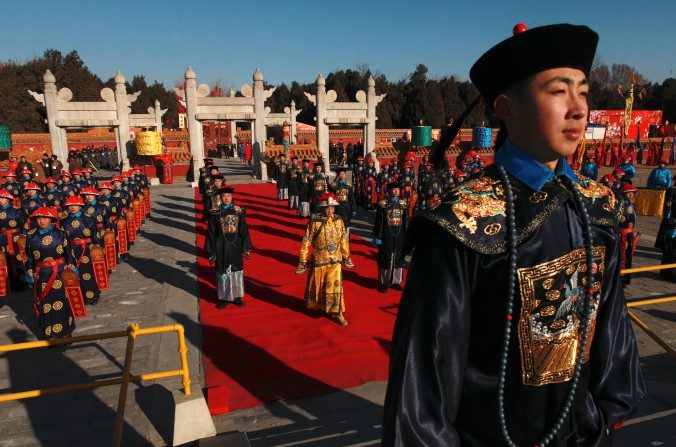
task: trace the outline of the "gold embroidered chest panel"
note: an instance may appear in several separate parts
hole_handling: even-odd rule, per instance
[[[220,216],[221,227],[224,234],[232,234],[237,232],[239,222],[239,218],[238,214],[225,214]]]
[[[326,179],[324,178],[315,178],[314,183],[314,188],[315,192],[325,192],[327,187]]]
[[[518,269],[517,273],[521,299],[521,310],[517,324],[523,384],[535,386],[565,382],[573,378],[574,368],[582,340],[584,296],[588,289],[587,278],[587,266],[584,248],[579,248],[556,259],[531,267]],[[605,246],[598,246],[593,249],[594,286],[592,294],[593,306],[588,339],[583,362],[587,361],[595,330],[596,314],[598,307],[605,261]]]
[[[397,207],[389,207],[386,212],[387,214],[387,220],[388,226],[393,227],[400,227],[402,224],[402,218],[405,211],[401,208]]]

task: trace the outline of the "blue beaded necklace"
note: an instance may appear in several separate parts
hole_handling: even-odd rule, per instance
[[[565,401],[553,426],[547,430],[540,441],[534,444],[534,447],[543,447],[550,443],[563,426],[572,406],[578,385],[582,364],[588,341],[593,305],[594,274],[593,263],[593,239],[588,211],[582,200],[579,192],[575,187],[570,179],[563,177],[566,186],[572,194],[576,205],[581,214],[584,230],[583,234],[587,266],[587,288],[584,295],[583,315],[579,316],[583,322],[582,337],[575,364],[573,377]],[[509,447],[519,447],[510,437],[507,427],[504,398],[508,355],[511,333],[516,285],[517,256],[516,225],[514,197],[511,183],[503,166],[496,164],[500,178],[505,188],[507,207],[507,245],[509,265],[508,294],[505,321],[504,338],[500,361],[498,381],[498,415],[503,438]]]

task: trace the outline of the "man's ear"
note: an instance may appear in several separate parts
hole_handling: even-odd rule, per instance
[[[493,105],[494,112],[496,116],[506,124],[512,122],[514,118],[514,108],[513,99],[505,94],[501,94],[494,100]]]

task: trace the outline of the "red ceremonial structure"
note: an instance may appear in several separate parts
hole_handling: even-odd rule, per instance
[[[368,242],[353,234],[351,238],[352,258],[357,268],[343,271],[348,327],[342,327],[320,314],[312,314],[305,310],[304,293],[306,275],[295,275],[301,241],[307,220],[298,218],[296,212],[287,209],[286,202],[277,201],[275,187],[269,184],[236,185],[235,202],[245,208],[253,246],[250,260],[245,260],[245,307],[229,306],[221,310],[216,309],[215,272],[203,254],[206,226],[201,218],[201,204],[196,191],[198,266],[202,344],[208,407],[213,414],[258,406],[268,402],[329,393],[333,391],[354,387],[372,380],[387,380],[388,355],[394,321],[401,292],[392,290],[385,294],[377,293],[377,270],[375,248]]]
[[[637,134],[640,130],[640,138],[648,138],[651,126],[658,129],[662,124],[663,110],[632,110],[628,132],[624,138],[636,139]],[[596,124],[607,125],[606,137],[610,139],[615,139],[619,138],[622,130],[625,110],[592,110],[589,114],[589,123]]]

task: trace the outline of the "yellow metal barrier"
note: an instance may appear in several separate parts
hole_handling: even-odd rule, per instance
[[[631,320],[669,354],[676,359],[676,352],[663,340],[656,334],[641,320],[632,312],[628,310],[628,314]],[[667,296],[669,297],[651,298],[646,298],[628,301],[626,306],[629,308],[634,308],[647,305],[661,304],[676,301],[676,296]],[[676,268],[676,263],[669,264],[641,267],[621,270],[620,274],[627,274]]]
[[[4,402],[82,390],[92,389],[105,386],[120,385],[120,389],[115,428],[113,439],[113,447],[120,446],[128,386],[129,382],[140,382],[178,376],[181,376],[184,392],[187,397],[191,395],[189,368],[187,360],[187,348],[185,342],[184,327],[179,324],[146,328],[141,328],[136,324],[132,324],[124,331],[70,337],[66,338],[21,343],[6,345],[0,345],[0,353],[40,348],[99,340],[127,337],[127,346],[122,374],[121,378],[108,379],[85,383],[74,384],[44,389],[38,389],[15,393],[0,394],[0,403]],[[138,375],[131,375],[131,367],[135,338],[141,335],[159,334],[165,332],[176,332],[178,337],[178,351],[180,355],[181,369],[156,372]]]
[[[657,265],[653,266],[639,267],[627,269],[622,269],[620,274],[626,274],[642,272],[651,271],[656,271],[666,269],[676,268],[676,263],[671,264]]]
[[[660,338],[643,322],[630,311],[629,310],[628,314],[631,320],[658,344],[669,354],[673,357],[676,357],[676,352],[664,341]]]

